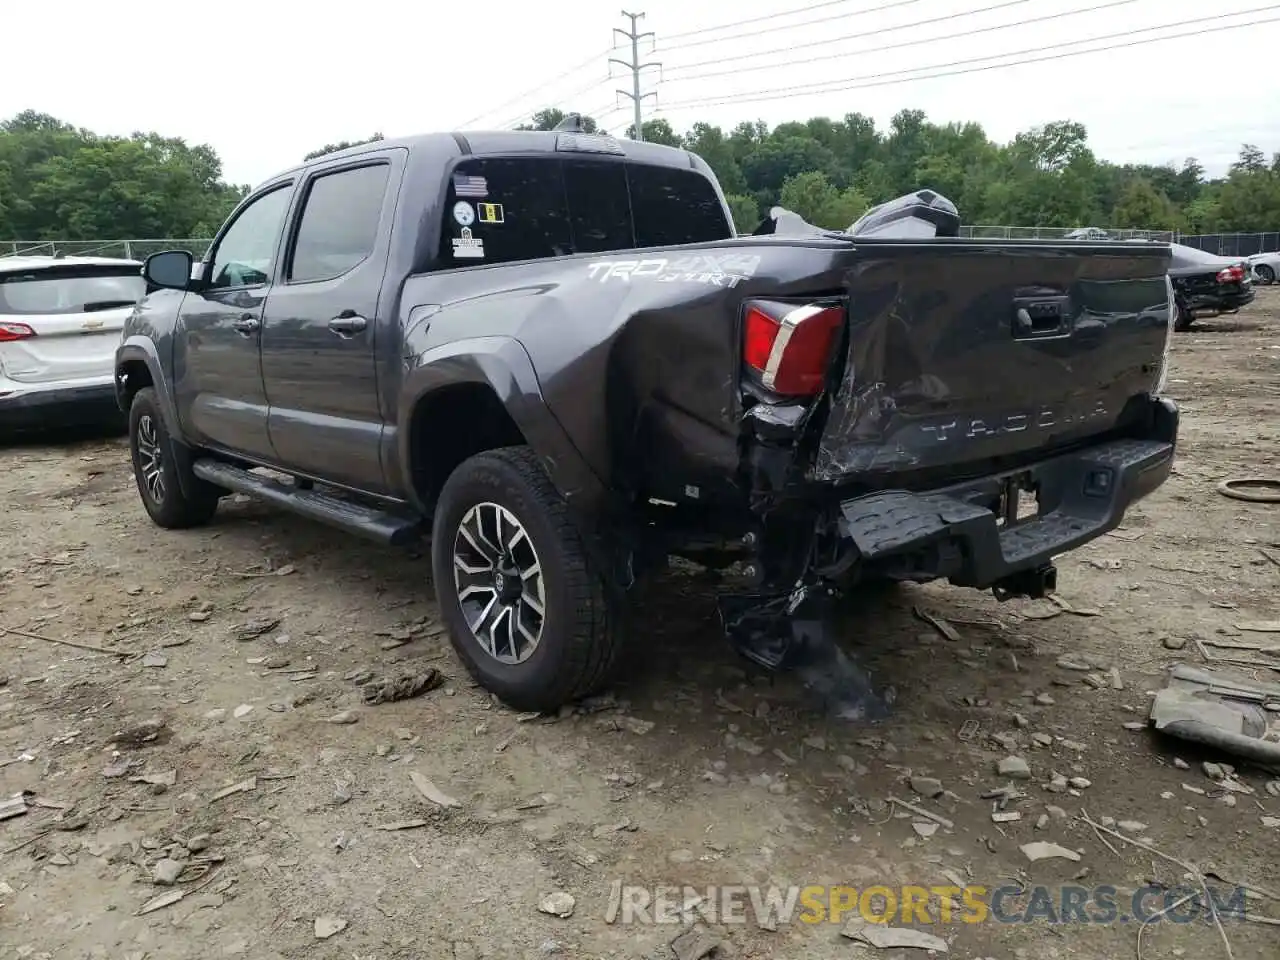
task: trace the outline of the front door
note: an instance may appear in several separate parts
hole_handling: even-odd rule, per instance
[[[211,248],[199,289],[186,293],[180,309],[179,329],[183,334],[175,338],[175,383],[179,416],[185,432],[199,443],[270,461],[273,453],[267,426],[267,400],[263,384],[259,353],[264,304],[272,288],[272,277],[292,190],[290,182],[270,186],[238,211]]]
[[[381,442],[384,426],[379,397],[375,349],[379,340],[379,326],[393,323],[394,296],[379,304],[404,151],[386,151],[318,168],[301,186],[292,223],[290,251],[267,305],[262,335],[262,372],[269,409],[269,432],[279,465],[285,468],[369,493],[387,492],[381,460]]]

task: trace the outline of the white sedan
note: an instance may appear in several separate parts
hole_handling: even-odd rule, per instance
[[[1253,279],[1260,284],[1274,284],[1280,275],[1280,252],[1261,253],[1249,256],[1247,260]]]
[[[114,394],[114,356],[125,320],[146,291],[139,261],[90,257],[0,256],[0,437],[20,431],[100,421],[119,417]]]

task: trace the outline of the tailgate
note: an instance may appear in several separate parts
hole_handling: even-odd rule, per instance
[[[1015,463],[1030,454],[1122,429],[1138,405],[1129,401],[1154,393],[1161,376],[1169,331],[1168,246],[1114,244],[988,243],[937,240],[926,244],[858,241],[859,263],[846,274],[849,318],[843,373],[832,397],[810,476],[818,480],[911,473],[996,461]]]

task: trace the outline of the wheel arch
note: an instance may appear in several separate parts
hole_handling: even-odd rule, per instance
[[[424,513],[429,514],[448,474],[467,457],[502,446],[527,445],[532,449],[556,489],[576,509],[590,511],[598,508],[606,490],[545,402],[530,358],[520,342],[508,337],[483,337],[450,343],[420,356],[407,370],[399,404],[398,457],[409,487],[407,493]]]
[[[154,343],[146,337],[134,336],[126,339],[116,351],[114,388],[118,407],[127,415],[134,397],[138,391],[147,386],[154,388],[170,439],[181,441],[176,408],[168,388],[168,383]]]

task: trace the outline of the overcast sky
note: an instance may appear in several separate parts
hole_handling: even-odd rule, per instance
[[[635,0],[642,30],[657,34],[642,47],[642,59],[664,64],[645,73],[646,116],[666,116],[679,131],[700,120],[728,127],[745,120],[783,121],[858,111],[884,125],[901,108],[921,108],[935,121],[980,121],[995,140],[1056,118],[1085,122],[1095,152],[1112,161],[1164,163],[1195,155],[1215,174],[1225,169],[1244,141],[1280,152],[1280,4],[1259,0],[1022,0]],[[353,4],[272,0],[243,5],[132,0],[125,6],[66,0],[60,3],[6,3],[0,117],[31,107],[101,133],[127,134],[143,128],[215,146],[233,182],[256,183],[326,143],[382,132],[389,136],[446,129],[508,126],[544,105],[594,112],[613,133],[625,131],[631,108],[612,91],[630,80],[608,78],[607,57],[630,58],[630,46],[610,52],[614,29],[628,24],[607,0],[468,0],[361,0]],[[1155,37],[1270,18],[1278,21],[1159,43]],[[1042,58],[1125,42],[1133,46],[1048,61]],[[883,82],[961,69],[973,72],[893,83]],[[1040,59],[1039,63],[973,71],[997,62]],[[754,18],[758,22],[689,34]]]

